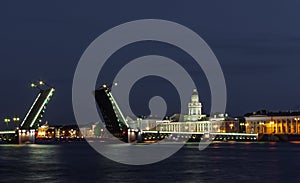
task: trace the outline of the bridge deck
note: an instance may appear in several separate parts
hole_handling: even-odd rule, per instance
[[[34,128],[38,124],[40,119],[42,118],[42,114],[44,113],[45,107],[53,94],[55,90],[54,88],[52,88],[45,90],[41,90],[38,95],[33,104],[29,110],[20,126],[20,129],[27,129]]]
[[[4,131],[0,131],[0,134],[15,134],[16,132],[12,130],[6,130]]]
[[[207,133],[205,132],[175,132],[161,131],[157,132],[159,131],[142,131],[142,133],[147,134],[153,134],[157,133],[164,134],[177,134],[194,135],[198,135],[196,134],[202,135]],[[258,135],[257,133],[253,134],[245,133],[224,133],[223,133],[212,132],[208,134],[215,135],[234,136],[252,136],[257,137]]]

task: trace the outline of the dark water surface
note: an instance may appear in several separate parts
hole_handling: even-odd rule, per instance
[[[57,145],[0,145],[0,182],[300,182],[300,144],[280,143],[253,143],[249,144],[239,143],[231,143],[212,144],[205,150],[199,151],[197,145],[187,145],[170,158],[156,164],[140,166],[130,166],[117,163],[107,159],[95,152],[86,142]]]

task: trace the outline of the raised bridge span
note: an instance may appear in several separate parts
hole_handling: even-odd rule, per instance
[[[11,130],[4,130],[0,131],[1,139],[5,141],[17,143],[34,143],[35,141],[35,131],[36,131],[38,127],[40,122],[41,122],[45,112],[48,104],[52,97],[55,91],[55,88],[51,87],[50,87],[46,89],[39,89],[39,91],[34,101],[23,120],[20,124],[17,129]]]
[[[54,93],[55,89],[54,88],[50,88],[45,90],[40,90],[34,102],[27,113],[24,119],[20,125],[19,129],[24,130],[22,129],[28,130],[33,129],[37,129],[39,124],[41,121],[45,112],[46,108],[46,107]]]

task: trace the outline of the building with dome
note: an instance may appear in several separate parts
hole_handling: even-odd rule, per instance
[[[200,101],[199,103],[199,97],[198,93],[196,89],[194,89],[191,97],[191,101],[188,104],[188,114],[186,115],[184,115],[184,121],[200,121],[207,117],[205,116],[207,115],[203,115],[202,112],[202,105]]]

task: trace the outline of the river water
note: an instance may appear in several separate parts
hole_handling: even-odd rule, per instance
[[[132,166],[120,164],[107,159],[95,151],[85,142],[75,142],[57,145],[0,145],[0,182],[292,182],[300,182],[300,144],[285,143],[215,143],[211,145],[203,151],[199,151],[197,145],[187,145],[171,157],[161,162],[149,165],[139,166]]]

